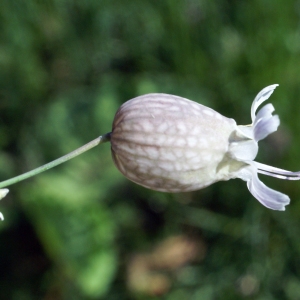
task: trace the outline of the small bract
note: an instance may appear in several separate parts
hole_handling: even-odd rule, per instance
[[[267,104],[256,113],[258,107],[268,99],[278,85],[274,84],[263,89],[254,99],[251,109],[252,124],[248,126],[237,125],[233,119],[226,118],[214,110],[187,99],[172,95],[164,94],[147,94],[128,101],[121,106],[115,115],[111,137],[112,155],[117,168],[130,180],[147,188],[165,192],[185,192],[200,189],[218,181],[239,178],[247,182],[248,189],[257,200],[270,209],[279,210],[285,210],[285,206],[289,204],[290,200],[288,196],[269,188],[260,181],[257,174],[259,173],[283,179],[295,180],[300,179],[300,172],[290,172],[259,163],[254,161],[258,151],[258,142],[277,130],[280,122],[278,115],[272,115],[274,108],[272,104]]]

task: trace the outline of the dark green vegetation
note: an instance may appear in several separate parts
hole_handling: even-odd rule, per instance
[[[279,0],[230,1],[188,0],[137,1],[133,0],[61,0],[27,1],[1,0],[0,8],[0,179],[4,180],[34,168],[69,152],[102,134],[109,132],[115,112],[123,102],[138,95],[151,92],[171,93],[197,101],[235,119],[239,125],[250,123],[250,106],[256,94],[265,86],[275,83],[281,84],[270,99],[281,119],[280,130],[261,143],[258,161],[295,171],[300,169],[300,22],[300,2]],[[109,300],[144,299],[191,300],[230,299],[300,299],[300,182],[287,182],[259,176],[267,185],[289,195],[292,201],[285,212],[270,211],[258,203],[248,191],[245,183],[239,180],[218,183],[198,192],[172,195],[150,191],[131,183],[118,172],[112,162],[109,144],[104,144],[57,168],[10,187],[10,194],[0,202],[0,208],[6,219],[0,225],[0,299],[35,300],[105,299]]]

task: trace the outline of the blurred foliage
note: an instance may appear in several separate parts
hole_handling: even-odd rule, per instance
[[[260,0],[246,1],[224,0],[209,1],[201,0],[155,1],[109,0],[30,0],[26,1],[2,0],[0,6],[0,176],[3,180],[34,168],[65,154],[110,130],[114,114],[122,103],[138,95],[150,92],[161,92],[179,95],[202,103],[243,124],[250,123],[250,106],[255,95],[265,86],[275,83],[281,84],[271,99],[283,123],[278,132],[261,143],[259,159],[268,164],[294,170],[300,167],[299,83],[300,49],[300,0],[282,1]],[[289,195],[293,201],[286,212],[273,212],[260,205],[249,193],[244,182],[236,180],[222,182],[193,193],[169,195],[144,189],[123,178],[113,165],[108,144],[104,144],[55,169],[11,187],[11,192],[0,204],[6,219],[0,225],[0,299],[34,300],[97,299],[190,299],[195,300],[230,299],[300,299],[300,184],[263,178],[266,183]]]

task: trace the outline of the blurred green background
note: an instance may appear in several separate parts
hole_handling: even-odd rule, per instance
[[[282,168],[294,170],[300,169],[300,95],[300,0],[255,0],[251,1],[229,0],[157,0],[55,0],[33,1],[1,0],[0,7],[0,179],[6,179],[34,168],[61,156],[99,136],[110,131],[115,112],[122,103],[136,96],[151,92],[171,93],[194,100],[210,107],[242,124],[249,124],[251,103],[258,92],[265,86],[276,83],[280,85],[270,99],[281,119],[281,126],[277,132],[260,143],[258,161]],[[263,207],[248,191],[245,183],[239,180],[218,183],[197,192],[171,195],[148,190],[130,182],[120,174],[113,164],[108,143],[95,148],[71,161],[38,176],[10,187],[10,194],[0,202],[5,221],[0,223],[0,299],[26,300],[137,299],[198,300],[229,299],[300,299],[300,183],[260,177],[267,185],[289,195],[292,200],[286,212],[274,212]]]

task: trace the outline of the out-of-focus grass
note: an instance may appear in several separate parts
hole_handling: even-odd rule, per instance
[[[262,143],[258,159],[264,163],[295,170],[299,167],[299,94],[300,34],[299,27],[300,1],[171,1],[127,0],[105,1],[92,0],[84,1],[5,1],[0,4],[0,176],[3,180],[38,166],[67,153],[100,135],[109,132],[114,115],[121,103],[138,95],[151,92],[171,93],[192,99],[212,108],[242,124],[250,123],[250,106],[257,92],[268,84],[281,84],[270,99],[281,119],[280,130]],[[154,192],[137,186],[123,178],[112,164],[109,144],[104,144],[49,172],[11,187],[10,195],[1,201],[1,210],[7,219],[0,224],[0,299],[203,299],[300,299],[299,265],[300,244],[299,239],[300,187],[298,183],[261,178],[269,185],[289,195],[293,199],[286,212],[273,212],[261,206],[248,192],[244,182],[237,180],[219,183],[195,193],[171,195]],[[198,257],[181,255],[189,252],[191,245],[198,245]],[[168,242],[173,236],[183,236],[174,244]],[[173,257],[173,264],[166,263],[168,257]],[[191,243],[184,243],[186,236]],[[156,258],[158,252],[163,259]]]

